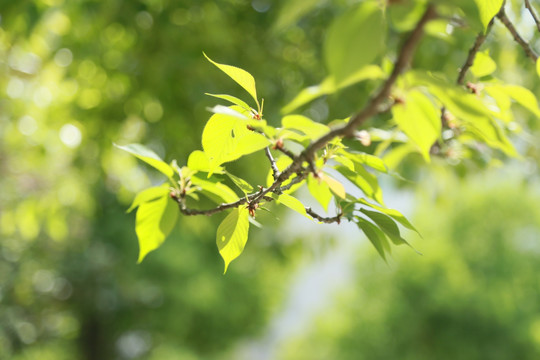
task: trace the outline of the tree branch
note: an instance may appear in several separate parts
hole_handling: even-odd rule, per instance
[[[522,47],[526,54],[529,58],[536,62],[539,56],[534,52],[530,46],[519,34],[510,20],[507,16],[503,7],[500,11],[496,16],[506,27],[512,35],[515,41]]]
[[[539,32],[540,32],[540,17],[539,19],[535,11],[531,5],[529,1],[530,0],[525,0],[525,6],[531,15],[536,25]]]
[[[315,219],[317,219],[319,222],[331,224],[329,223],[340,223],[342,214],[340,213],[334,217],[323,217],[314,212],[310,207],[306,207],[306,213]]]
[[[485,33],[481,32],[477,35],[476,39],[473,45],[470,49],[466,61],[463,66],[460,70],[459,75],[457,80],[457,84],[462,85],[467,72],[473,64],[477,53],[482,45],[485,41],[493,25],[494,21],[493,18],[489,23]]]
[[[403,45],[395,62],[394,69],[379,91],[368,103],[364,109],[351,118],[347,124],[333,129],[310,145],[301,153],[297,156],[281,148],[277,148],[294,160],[286,169],[276,176],[272,185],[265,189],[263,188],[258,192],[249,195],[234,202],[222,204],[212,209],[203,210],[187,209],[184,198],[175,198],[183,215],[211,215],[231,208],[235,208],[247,203],[256,204],[263,199],[267,199],[267,193],[279,193],[290,188],[295,183],[301,182],[312,169],[309,164],[312,164],[315,153],[333,139],[337,137],[352,137],[356,128],[369,118],[380,113],[387,111],[390,105],[383,106],[384,101],[389,97],[391,89],[399,77],[410,63],[419,42],[422,37],[425,25],[431,20],[438,16],[433,5],[429,4],[425,12],[408,38]],[[306,212],[317,220],[327,223],[340,222],[341,213],[331,218],[325,218],[315,213],[307,207]],[[291,183],[282,187],[281,185],[295,173],[299,173],[298,177],[292,180]],[[308,161],[308,169],[301,167],[304,161]]]
[[[270,151],[269,147],[266,147],[265,149],[265,153],[270,162],[271,167],[272,169],[274,181],[275,179],[276,181],[279,176],[279,171],[277,167],[276,163]]]

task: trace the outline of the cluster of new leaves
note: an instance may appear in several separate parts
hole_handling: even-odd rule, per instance
[[[263,113],[263,102],[259,101],[253,76],[243,69],[208,60],[246,90],[254,107],[239,98],[222,94],[207,94],[230,104],[215,106],[202,134],[202,150],[194,150],[182,167],[175,160],[169,165],[147,148],[137,144],[118,147],[132,154],[166,175],[169,181],[165,184],[144,190],[137,195],[130,209],[137,208],[136,229],[140,247],[139,263],[151,251],[159,247],[173,228],[179,212],[185,215],[210,215],[223,211],[230,211],[217,229],[216,243],[225,263],[225,272],[231,261],[241,254],[247,241],[250,223],[259,224],[254,219],[257,211],[270,202],[285,206],[319,223],[339,223],[344,220],[354,222],[367,237],[384,259],[392,245],[407,244],[398,225],[416,231],[409,221],[398,211],[385,206],[378,180],[378,174],[390,174],[396,163],[412,152],[420,153],[427,163],[434,154],[443,154],[445,147],[459,145],[462,152],[478,152],[478,144],[484,144],[509,156],[517,156],[516,151],[507,136],[510,124],[514,122],[512,104],[519,104],[540,118],[540,109],[533,93],[525,88],[501,82],[492,76],[497,66],[486,51],[479,51],[496,17],[509,29],[502,0],[476,0],[481,28],[467,59],[455,79],[447,79],[444,75],[423,70],[407,70],[416,49],[429,23],[432,32],[467,20],[458,4],[448,1],[432,3],[425,1],[410,1],[403,7],[391,0],[387,6],[381,6],[380,1],[364,1],[334,21],[329,29],[324,48],[324,59],[330,75],[318,85],[307,88],[282,109],[281,127],[270,126]],[[322,124],[302,115],[291,114],[298,108],[318,97],[336,92],[361,81],[372,81],[381,85],[362,110],[346,119]],[[266,185],[252,184],[228,171],[224,165],[258,151],[264,151],[268,160],[269,172]],[[412,26],[402,25],[409,34],[392,63],[386,55],[385,40],[389,25],[388,17],[399,17],[403,12]],[[303,185],[327,213],[333,200],[336,214],[317,214],[294,195]],[[385,116],[391,119],[384,128],[356,131],[365,120],[377,116]],[[371,153],[351,149],[343,143],[344,138],[356,138],[367,150],[371,143],[378,144]],[[201,210],[190,207],[199,202],[201,194],[217,204],[214,208]],[[227,178],[237,187],[236,191],[223,182]],[[526,54],[539,64],[533,50]],[[472,80],[463,85],[468,69]]]

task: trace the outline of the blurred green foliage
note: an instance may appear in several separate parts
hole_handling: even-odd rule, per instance
[[[364,253],[359,259],[355,268],[356,281],[340,293],[333,307],[319,317],[315,326],[290,342],[279,358],[288,359],[507,359],[537,359],[540,355],[540,285],[538,278],[540,267],[540,217],[538,184],[524,185],[517,176],[499,171],[469,180],[468,184],[448,176],[431,177],[425,188],[431,191],[421,193],[422,200],[414,220],[422,230],[425,240],[416,243],[424,256],[399,256],[387,266]]]
[[[150,254],[143,265],[136,265],[137,251],[133,217],[124,213],[135,192],[163,180],[152,169],[141,167],[134,158],[112,148],[112,143],[142,142],[166,159],[182,158],[200,146],[200,136],[209,112],[205,109],[216,101],[202,95],[206,92],[242,93],[202,58],[203,49],[209,56],[246,68],[255,76],[269,121],[278,121],[279,109],[303,88],[320,82],[326,74],[320,56],[325,29],[334,15],[342,12],[348,1],[321,2],[280,11],[289,2],[229,0],[169,1],[22,0],[0,2],[0,359],[207,359],[232,357],[235,341],[260,334],[282,300],[292,270],[297,266],[301,244],[278,239],[270,228],[255,232],[243,258],[224,276],[215,244],[215,230],[222,216],[182,219],[160,251]],[[500,329],[493,346],[509,340],[517,353],[530,354],[529,328],[538,331],[538,320],[532,316],[537,300],[537,288],[517,297],[525,302],[520,311],[502,310],[491,319],[496,306],[517,307],[515,299],[501,295],[511,278],[508,268],[526,272],[514,281],[530,281],[533,253],[516,253],[501,235],[520,226],[498,216],[492,220],[505,228],[493,233],[493,242],[467,242],[468,229],[480,232],[486,210],[498,214],[485,197],[467,211],[456,243],[433,248],[441,257],[432,263],[437,272],[419,272],[427,278],[404,279],[406,270],[387,278],[426,304],[415,312],[436,327],[445,318]],[[415,59],[416,66],[440,70],[455,77],[455,64],[463,61],[476,33],[458,28],[456,38],[460,51],[448,52],[451,47],[433,37],[427,38]],[[519,49],[506,34],[489,44],[501,78],[540,91]],[[319,99],[301,111],[318,121],[344,117],[355,111],[374,85],[369,82],[349,89],[341,95]],[[377,301],[371,324],[381,334],[411,325],[410,319],[405,295],[394,288],[385,287],[385,276],[370,278],[381,297],[402,296],[403,309]],[[465,283],[470,297],[461,296],[460,281],[445,281],[453,266],[467,272],[469,262],[482,273],[501,273],[499,286],[483,278]],[[263,183],[267,172],[259,170],[262,156],[232,165],[250,181]],[[535,138],[524,135],[518,139],[532,168],[539,161]],[[438,340],[458,349],[463,338],[450,331]],[[478,262],[461,255],[459,240],[464,248],[473,245]],[[521,126],[537,130],[535,119],[523,111]],[[416,158],[403,165],[405,175],[416,176]],[[343,352],[352,349],[344,332],[334,333],[336,344],[343,338]],[[394,347],[385,348],[382,334],[378,344],[365,340],[376,351],[395,351]],[[388,330],[385,315],[405,321]],[[423,287],[438,281],[442,294]],[[381,260],[364,262],[363,267],[382,267]],[[518,206],[511,197],[501,200],[505,206]],[[407,266],[425,266],[415,256]],[[353,319],[355,307],[339,315]],[[468,167],[451,158],[461,172],[465,173]],[[350,323],[344,327],[354,334],[357,326]],[[421,331],[410,333],[410,344]],[[439,226],[453,231],[442,219]],[[482,321],[466,316],[469,310]],[[487,289],[480,294],[473,285]],[[517,199],[520,193],[506,191]],[[489,256],[501,256],[499,263]]]

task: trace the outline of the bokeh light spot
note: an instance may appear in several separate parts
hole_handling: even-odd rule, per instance
[[[135,18],[136,24],[142,29],[147,30],[151,28],[153,24],[153,19],[152,15],[148,12],[146,11],[142,11],[138,13],[137,14]]]
[[[65,67],[69,66],[72,62],[73,58],[73,54],[70,50],[66,48],[61,48],[63,49],[58,50],[54,57],[54,61],[57,65],[61,67]]]
[[[35,133],[35,132],[38,128],[38,124],[34,118],[28,115],[24,115],[26,116],[21,117],[18,122],[18,129],[20,133],[24,135],[29,136]]]
[[[6,91],[8,96],[13,99],[18,98],[19,98],[23,95],[24,89],[24,83],[21,79],[15,78],[11,78],[7,86]]]
[[[163,108],[160,102],[156,100],[157,101],[152,101],[146,104],[144,108],[144,113],[149,122],[156,122],[160,120],[163,115]]]
[[[60,130],[59,135],[62,142],[67,146],[71,148],[77,148],[80,144],[82,139],[82,135],[80,130],[75,125],[69,124],[65,124]]]

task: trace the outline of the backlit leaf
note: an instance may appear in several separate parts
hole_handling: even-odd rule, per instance
[[[412,90],[407,94],[405,102],[401,104],[397,104],[391,108],[394,120],[400,128],[419,148],[426,161],[430,159],[429,154],[431,147],[439,136],[441,129],[440,112],[426,96],[417,90]]]
[[[248,238],[249,222],[249,215],[247,207],[234,208],[231,213],[222,221],[217,230],[216,241],[220,254],[224,260],[225,264],[224,272],[225,274],[230,263],[242,253]]]
[[[330,131],[329,127],[323,124],[318,123],[304,116],[300,115],[288,115],[282,118],[282,122],[283,128],[287,129],[291,129],[299,131],[305,134],[312,139],[316,139],[320,137]]]
[[[488,24],[493,18],[500,10],[503,4],[504,0],[474,0],[477,6],[479,11],[480,19],[485,29],[487,29]]]
[[[169,194],[170,190],[170,185],[166,183],[159,186],[149,188],[142,191],[137,194],[130,207],[127,211],[127,214],[133,210],[141,204]]]
[[[226,174],[233,182],[236,186],[246,194],[251,192],[253,191],[253,187],[246,181],[228,172],[226,172]]]
[[[237,194],[227,186],[219,182],[214,182],[206,180],[201,179],[195,176],[191,176],[191,182],[201,188],[202,191],[214,201],[219,204],[220,203],[230,203],[238,200]],[[216,196],[210,196],[214,194]]]
[[[328,206],[332,197],[332,194],[327,183],[322,181],[319,179],[315,179],[311,173],[307,179],[307,183],[308,189],[310,193],[319,203],[323,207],[325,211],[328,211]]]
[[[405,227],[409,229],[414,231],[420,235],[420,234],[417,229],[413,226],[405,216],[397,210],[385,208],[374,204],[370,203],[364,199],[361,198],[357,200],[365,205],[373,208],[387,215],[388,215],[400,223]]]
[[[246,103],[242,100],[230,95],[224,94],[215,94],[205,93],[206,95],[225,100],[231,102],[231,103],[239,106],[249,112],[252,108]]]
[[[206,54],[203,55],[213,64],[221,70],[236,82],[242,87],[250,94],[258,105],[257,93],[256,92],[255,80],[251,74],[244,70],[240,68],[233,66],[218,63],[209,58]]]
[[[130,144],[125,146],[113,144],[118,148],[127,152],[131,154],[155,168],[170,178],[173,178],[174,171],[172,167],[161,159],[157,154],[148,148],[140,144]]]
[[[345,80],[352,74],[366,65],[372,62],[381,52],[384,47],[386,28],[382,11],[376,2],[363,2],[356,7],[334,20],[328,31],[328,34],[324,46],[324,58],[330,74],[334,76],[336,83],[339,84]]]
[[[138,262],[139,264],[149,252],[158,248],[163,243],[165,239],[172,230],[176,222],[178,214],[178,204],[167,196],[164,196],[151,201],[140,204],[136,216],[136,223],[135,228],[139,243],[140,248]]]
[[[494,60],[489,56],[489,51],[483,52],[478,52],[475,57],[473,65],[470,69],[473,75],[479,78],[485,76],[492,74],[496,70],[497,66]]]
[[[279,195],[272,193],[271,196],[278,202],[276,203],[282,204],[308,218],[311,219],[311,218],[306,212],[305,206],[303,205],[301,201],[290,195],[283,193]]]
[[[343,199],[345,199],[346,195],[346,192],[344,187],[340,182],[325,174],[321,174],[321,178],[328,186],[333,193]]]

